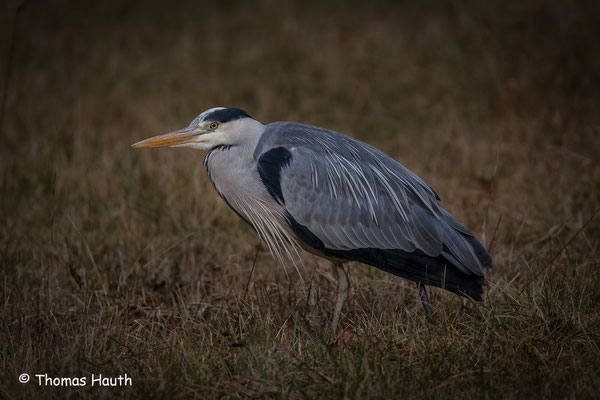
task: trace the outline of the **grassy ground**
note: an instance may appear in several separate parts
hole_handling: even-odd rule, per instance
[[[10,398],[58,397],[193,398],[599,398],[600,394],[600,216],[592,217],[600,205],[600,40],[600,8],[596,2],[525,1],[513,4],[464,0],[438,4],[432,1],[360,3],[334,2],[313,7],[269,1],[209,3],[28,2],[16,14],[14,4],[2,6],[2,67],[8,82],[1,126],[0,159],[0,394]],[[454,295],[433,290],[434,323],[427,321],[417,301],[415,285],[360,264],[351,265],[352,292],[344,310],[339,334],[331,340],[324,329],[331,314],[334,280],[327,262],[304,254],[303,287],[296,274],[275,264],[253,233],[215,194],[204,173],[201,152],[190,150],[133,151],[128,145],[142,138],[184,126],[199,112],[215,105],[240,106],[261,121],[296,120],[343,131],[379,147],[433,184],[445,206],[476,233],[490,250],[495,263],[483,304],[464,303]],[[131,376],[132,387],[39,387],[34,373],[52,377]],[[33,375],[26,385],[17,381],[21,372]],[[14,26],[14,52],[9,50]]]

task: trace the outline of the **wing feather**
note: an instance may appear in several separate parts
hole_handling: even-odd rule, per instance
[[[337,133],[306,125],[290,123],[275,123],[268,126],[255,151],[256,160],[267,151],[283,147],[290,153],[289,162],[280,170],[280,191],[286,211],[297,223],[306,228],[320,240],[326,249],[342,251],[367,248],[386,250],[399,250],[409,253],[419,250],[424,256],[435,257],[447,255],[448,262],[457,262],[457,266],[463,273],[483,276],[482,258],[478,256],[469,242],[473,234],[437,204],[438,196],[425,182],[400,164],[372,147]]]

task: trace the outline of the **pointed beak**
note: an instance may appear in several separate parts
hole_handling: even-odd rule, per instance
[[[165,134],[152,137],[138,142],[131,145],[134,148],[143,148],[166,147],[181,145],[191,142],[199,133],[189,128],[186,128]]]

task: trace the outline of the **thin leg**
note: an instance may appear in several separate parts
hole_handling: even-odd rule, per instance
[[[428,318],[431,318],[432,314],[430,303],[426,290],[425,285],[421,284],[422,283],[417,283],[419,295],[422,304],[426,314]]]
[[[335,334],[337,327],[341,310],[348,296],[350,287],[350,281],[348,277],[347,272],[342,263],[334,263],[335,268],[337,277],[337,281],[336,300],[331,326],[331,330],[333,334]]]

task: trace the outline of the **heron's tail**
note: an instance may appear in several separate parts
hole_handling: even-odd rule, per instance
[[[471,235],[463,235],[464,238],[471,247],[484,268],[492,268],[492,259],[487,251],[479,241],[478,239]]]
[[[462,296],[469,297],[480,302],[485,281],[485,277],[463,272],[450,261],[442,256],[432,257],[427,255],[419,250],[408,252],[402,250],[366,248],[340,251],[344,257],[374,266],[384,271],[422,284],[439,287],[450,291]]]

